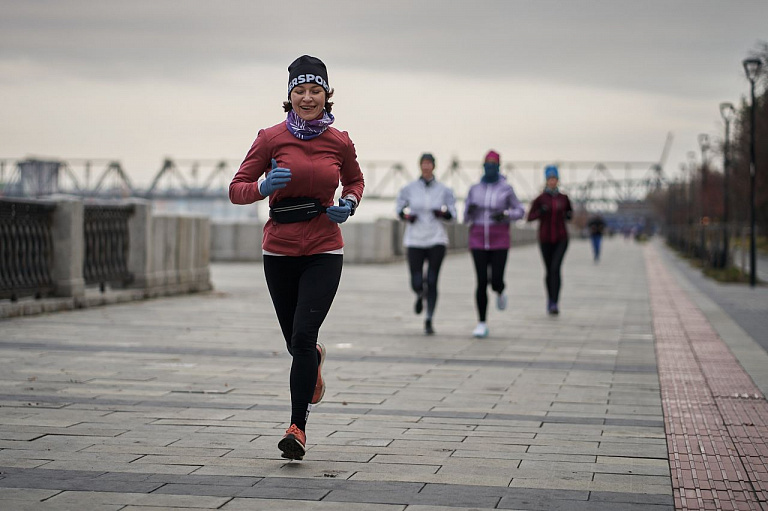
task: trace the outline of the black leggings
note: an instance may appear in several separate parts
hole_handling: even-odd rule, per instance
[[[567,238],[554,243],[544,242],[540,242],[540,247],[546,271],[545,282],[549,301],[556,303],[558,302],[561,283],[561,277],[560,270],[568,244]]]
[[[411,279],[411,286],[414,292],[420,295],[424,295],[425,287],[423,269],[425,261],[428,263],[426,281],[426,288],[427,308],[426,315],[427,319],[431,319],[434,312],[437,300],[437,286],[439,273],[442,262],[446,252],[446,245],[435,245],[428,248],[422,248],[408,247],[407,251],[407,255]]]
[[[505,290],[504,276],[504,272],[508,254],[507,249],[495,250],[486,250],[472,249],[472,253],[476,274],[476,278],[477,286],[475,295],[479,321],[485,322],[486,318],[488,299],[487,291],[489,268],[491,277],[491,289],[497,293],[501,293]]]
[[[320,328],[331,306],[339,285],[343,260],[343,256],[339,254],[319,254],[315,255],[295,257],[266,255],[262,258],[267,284],[288,351],[293,356],[290,375],[290,386],[292,407],[291,422],[305,431],[310,399],[313,395],[316,383],[318,366],[318,355],[316,345]]]

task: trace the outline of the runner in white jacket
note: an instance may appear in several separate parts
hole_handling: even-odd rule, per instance
[[[445,227],[446,223],[455,221],[457,215],[453,190],[444,184],[437,182],[434,176],[435,160],[431,153],[424,153],[420,159],[421,177],[402,188],[398,194],[396,202],[396,213],[406,224],[403,243],[406,248],[411,280],[411,286],[416,295],[414,309],[417,315],[422,313],[424,297],[427,302],[425,325],[425,332],[428,336],[434,333],[432,322],[437,300],[437,284],[440,267],[446,252],[448,237]],[[425,279],[424,272],[425,261],[427,265],[427,273]]]

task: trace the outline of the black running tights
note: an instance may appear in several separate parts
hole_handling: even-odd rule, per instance
[[[561,284],[561,274],[560,270],[568,244],[567,238],[554,243],[544,242],[540,242],[540,246],[545,268],[545,283],[547,291],[547,295],[550,302],[558,303]]]
[[[264,255],[263,262],[267,285],[288,350],[292,357],[290,377],[290,386],[292,407],[291,422],[305,431],[310,401],[313,395],[317,377],[318,357],[316,345],[320,328],[330,308],[338,288],[341,275],[343,256],[339,254],[318,254],[309,256],[294,257]]]
[[[505,290],[504,274],[508,253],[507,249],[495,250],[486,250],[472,249],[472,253],[476,274],[476,280],[477,284],[475,296],[479,321],[485,323],[486,319],[488,299],[487,290],[489,275],[490,270],[491,289],[497,293],[501,293]]]
[[[408,247],[407,252],[408,261],[411,279],[411,286],[414,292],[419,295],[423,295],[426,287],[426,293],[427,304],[426,317],[430,320],[433,316],[437,300],[437,286],[439,273],[442,262],[446,252],[446,245],[436,245],[426,248],[422,248]],[[424,280],[424,263],[427,262],[426,286]]]

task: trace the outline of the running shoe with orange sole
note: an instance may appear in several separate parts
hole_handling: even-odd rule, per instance
[[[278,448],[282,451],[281,457],[294,460],[302,460],[306,452],[306,437],[305,432],[299,429],[295,424],[291,424],[291,426],[286,430],[285,434],[278,444]]]

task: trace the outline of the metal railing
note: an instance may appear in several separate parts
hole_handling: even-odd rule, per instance
[[[128,270],[127,263],[129,246],[128,221],[134,210],[133,205],[117,205],[85,204],[84,209],[84,241],[85,249],[83,267],[83,276],[87,285],[98,284],[103,293],[107,282],[112,282],[124,285],[131,282],[132,276]]]
[[[9,299],[15,301],[21,297],[33,296],[38,299],[54,291],[54,284],[51,275],[53,252],[51,225],[55,204],[50,202],[16,199],[0,199],[0,299]]]

